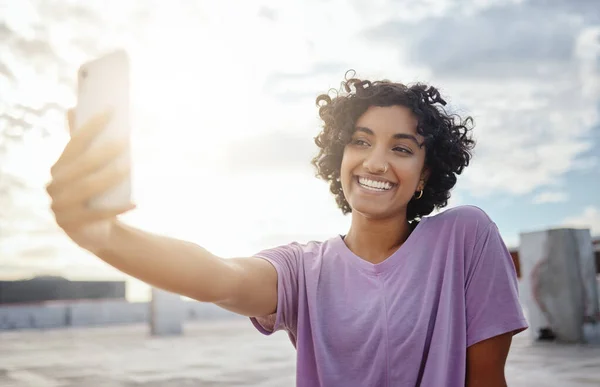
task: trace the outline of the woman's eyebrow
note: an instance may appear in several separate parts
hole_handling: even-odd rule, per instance
[[[395,139],[408,139],[414,142],[417,146],[422,147],[423,144],[419,142],[415,136],[411,134],[403,133],[397,133],[393,135],[394,140]],[[375,135],[374,131],[366,127],[356,127],[355,130],[358,131],[362,132],[368,135],[374,136]]]

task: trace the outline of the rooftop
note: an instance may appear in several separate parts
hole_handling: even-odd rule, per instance
[[[270,337],[264,337],[256,331],[246,319],[235,318],[227,320],[216,320],[186,324],[184,336],[150,338],[147,325],[135,325],[42,331],[36,330],[1,332],[0,337],[2,350],[0,354],[0,385],[4,387],[92,387],[99,386],[122,387],[251,386],[270,387],[293,386],[295,379],[295,352],[285,333],[277,333]],[[526,332],[515,337],[507,366],[508,385],[515,387],[548,386],[577,387],[600,385],[600,346],[566,345],[551,343],[532,343]]]

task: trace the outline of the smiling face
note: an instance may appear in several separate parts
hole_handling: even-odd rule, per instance
[[[374,219],[394,217],[405,214],[408,203],[418,191],[424,188],[428,174],[425,164],[425,150],[422,137],[416,133],[417,120],[409,109],[403,106],[377,107],[372,105],[356,122],[355,131],[349,144],[345,147],[341,167],[340,178],[344,195],[353,212]]]

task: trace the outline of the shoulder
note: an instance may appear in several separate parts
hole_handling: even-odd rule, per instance
[[[263,250],[256,254],[257,257],[272,258],[276,256],[282,258],[301,260],[322,256],[326,250],[334,249],[335,238],[324,241],[312,241],[303,243],[297,242],[292,242],[288,244],[277,246]]]
[[[485,211],[478,207],[471,205],[465,205],[451,208],[437,214],[424,218],[429,227],[439,232],[449,233],[455,236],[463,234],[468,239],[474,238],[476,240],[480,236],[488,231],[491,227],[495,227],[495,224]]]
[[[319,254],[322,250],[332,248],[332,240],[326,240],[324,241],[320,241],[298,242],[293,242],[287,245],[280,247],[289,249],[300,255],[312,255]]]
[[[481,221],[490,223],[492,221],[488,214],[482,209],[476,206],[472,205],[463,205],[451,208],[450,208],[430,217],[430,218],[434,218],[460,220],[470,220]]]
[[[493,223],[492,220],[486,212],[477,206],[469,205],[463,205],[448,209],[437,214],[427,217],[427,222],[434,223],[452,224],[471,227],[476,227],[481,226],[486,227]]]

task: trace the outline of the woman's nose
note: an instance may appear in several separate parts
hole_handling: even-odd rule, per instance
[[[378,174],[379,173],[385,173],[388,168],[388,162],[386,158],[385,152],[377,150],[373,150],[373,151],[369,153],[363,162],[363,167],[370,173]]]

